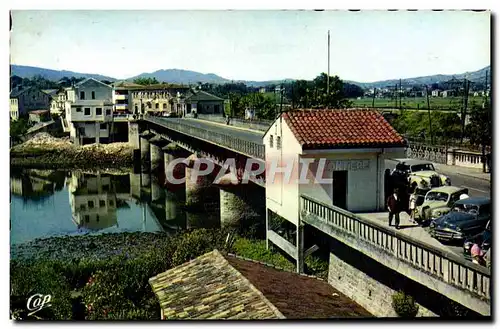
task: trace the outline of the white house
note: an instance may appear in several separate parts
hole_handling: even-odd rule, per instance
[[[372,110],[351,109],[337,110],[295,110],[284,113],[276,119],[264,136],[266,167],[266,204],[267,222],[271,214],[276,214],[299,227],[299,203],[301,194],[328,205],[334,205],[352,212],[365,212],[382,211],[385,205],[384,184],[385,158],[404,157],[405,141],[384,118],[379,112]],[[288,175],[274,172],[282,170],[290,169]]]
[[[70,133],[70,138],[74,143],[78,145],[90,142],[106,142],[110,136],[111,124],[113,117],[112,87],[92,78],[89,78],[78,83],[72,87],[66,88],[67,100],[65,104],[66,118]]]

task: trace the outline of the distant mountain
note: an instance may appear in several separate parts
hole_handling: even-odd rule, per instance
[[[189,70],[175,69],[164,69],[149,73],[143,73],[125,80],[131,81],[137,78],[155,78],[161,82],[184,84],[208,83],[221,84],[233,82],[241,82],[253,87],[257,87],[294,81],[294,79],[259,81],[235,80],[228,79],[212,73],[206,74]],[[97,74],[80,73],[69,71],[61,71],[29,66],[15,65],[11,65],[11,76],[16,75],[25,78],[30,78],[38,74],[50,80],[60,80],[63,76],[88,77],[92,77],[99,80],[103,80],[116,81],[117,79],[110,77]],[[447,81],[453,78],[462,79],[467,75],[468,79],[474,82],[483,82],[485,78],[485,71],[491,72],[490,65],[477,71],[450,75],[433,75],[402,79],[401,81],[403,86],[407,86],[437,83]],[[398,79],[370,82],[360,82],[347,80],[343,80],[349,83],[358,85],[363,88],[374,88],[392,87],[400,83]]]
[[[129,81],[139,78],[156,78],[159,82],[164,82],[180,84],[195,84],[199,82],[204,83],[223,84],[232,82],[237,83],[241,82],[253,87],[260,87],[272,84],[277,84],[288,81],[292,81],[292,79],[281,80],[261,81],[233,80],[221,77],[221,76],[211,73],[206,74],[189,70],[173,69],[167,69],[163,70],[159,70],[151,73],[145,73],[126,79]]]
[[[466,75],[467,79],[473,82],[484,82],[485,80],[486,71],[490,72],[489,73],[489,81],[491,81],[491,67],[487,66],[477,71],[463,73],[451,75],[443,75],[441,74],[428,76],[424,76],[411,78],[401,79],[402,86],[425,85],[429,85],[435,83],[441,83],[449,80],[453,78],[458,79],[463,79]],[[399,79],[393,79],[391,80],[387,80],[371,82],[360,82],[345,80],[347,82],[361,86],[363,88],[376,88],[393,87],[397,84],[399,84]]]
[[[10,74],[11,76],[15,75],[24,78],[32,78],[36,75],[40,75],[45,78],[49,80],[57,81],[64,77],[71,77],[73,76],[77,78],[87,78],[91,77],[98,80],[102,80],[115,81],[116,79],[111,77],[105,76],[98,74],[85,73],[81,73],[70,71],[62,70],[62,71],[43,68],[37,67],[18,65],[10,65],[11,70]]]
[[[176,69],[167,69],[165,70],[158,70],[154,72],[150,73],[143,73],[139,75],[132,77],[126,80],[131,81],[138,78],[156,78],[159,82],[164,82],[180,84],[196,84],[197,82],[206,83],[219,83],[221,84],[226,83],[231,81],[221,77],[215,74],[209,73],[210,74],[205,74],[193,71]]]

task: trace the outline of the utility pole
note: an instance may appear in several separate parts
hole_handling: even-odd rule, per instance
[[[396,83],[394,91],[395,95],[395,107],[397,110],[398,106],[398,98],[397,89],[397,85]]]
[[[281,86],[280,91],[281,96],[280,103],[280,115],[281,115],[283,111],[282,112],[283,102],[283,93],[284,89],[282,84]]]
[[[469,82],[465,76],[464,81],[464,90],[463,101],[462,120],[462,126],[461,139],[460,144],[464,143],[463,142],[464,137],[465,133],[465,123],[467,111],[468,96]]]
[[[372,104],[372,108],[375,108],[374,104],[375,102],[376,89],[374,86],[373,95]]]
[[[402,89],[402,83],[400,78],[399,83],[399,108],[401,111],[402,107],[401,105]]]
[[[327,95],[329,95],[329,86],[330,68],[330,30],[328,30],[328,63],[327,80]]]
[[[428,86],[426,84],[426,93],[428,109],[429,128],[429,131],[431,139],[431,143],[435,142],[434,141],[433,138],[432,127],[431,118],[430,107],[429,94],[428,90]]]

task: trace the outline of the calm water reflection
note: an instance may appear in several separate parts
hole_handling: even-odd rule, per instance
[[[136,174],[132,172],[112,172],[60,171],[31,169],[11,170],[11,202],[10,206],[11,234],[11,244],[23,243],[36,239],[56,236],[124,232],[151,232],[164,231],[173,233],[191,227],[220,227],[219,213],[218,208],[211,204],[201,214],[188,213],[184,212],[185,193],[183,185],[174,190],[167,190],[161,177],[152,176],[148,173]]]

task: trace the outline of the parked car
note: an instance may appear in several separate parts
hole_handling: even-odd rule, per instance
[[[470,256],[471,249],[474,244],[478,244],[481,248],[485,252],[490,249],[492,241],[491,222],[489,220],[484,231],[478,234],[472,236],[466,239],[463,246],[463,251],[465,256]]]
[[[433,188],[426,193],[423,203],[419,206],[417,208],[416,220],[423,224],[427,224],[434,220],[448,213],[456,202],[459,200],[461,195],[468,195],[468,190],[469,189],[451,186],[443,186],[441,187]]]
[[[402,173],[407,176],[409,186],[413,185],[421,189],[428,189],[441,186],[451,186],[451,179],[445,175],[437,173],[432,162],[423,160],[411,159],[394,159],[397,163],[393,172],[397,172]]]
[[[463,240],[483,231],[486,227],[491,218],[491,202],[489,198],[479,197],[472,198],[468,198],[455,202],[453,207],[450,212],[431,222],[430,227],[430,234],[437,239],[449,241],[454,240]]]

